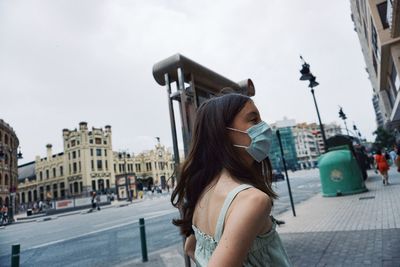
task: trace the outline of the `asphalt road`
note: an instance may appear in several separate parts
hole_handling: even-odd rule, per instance
[[[10,225],[0,230],[0,266],[10,266],[11,245],[17,243],[21,244],[21,253],[20,262],[21,266],[110,266],[136,259],[141,258],[140,238],[138,221],[141,217],[145,218],[146,224],[147,245],[149,253],[182,242],[176,227],[171,224],[172,218],[177,217],[178,213],[170,204],[168,194],[123,207],[104,209],[98,212],[78,214],[61,217],[53,220]],[[293,173],[289,172],[289,179],[291,184],[294,202],[298,203],[307,199],[320,191],[320,186],[317,169],[310,171],[300,171]],[[281,197],[274,202],[273,214],[279,218],[279,213],[290,209],[290,204],[286,181],[274,183],[273,188]]]

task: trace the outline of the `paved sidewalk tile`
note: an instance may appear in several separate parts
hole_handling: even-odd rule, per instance
[[[400,267],[400,176],[397,172],[391,171],[390,176],[391,185],[383,186],[380,177],[371,172],[366,184],[369,191],[365,193],[340,197],[322,197],[320,194],[296,206],[297,217],[293,217],[291,211],[280,215],[279,218],[287,223],[277,229],[290,257],[295,266],[387,266]]]

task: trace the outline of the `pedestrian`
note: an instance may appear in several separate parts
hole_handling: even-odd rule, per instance
[[[92,209],[93,211],[96,207],[95,198],[96,200],[96,193],[94,190],[92,193],[91,205],[92,203]]]
[[[8,223],[8,207],[5,205],[3,205],[1,209],[1,213],[2,217],[1,218],[1,225],[5,224],[3,223]]]
[[[251,98],[238,94],[233,93],[213,98],[204,102],[198,109],[194,125],[191,148],[189,153],[181,169],[181,177],[171,197],[172,204],[182,210],[183,218],[173,220],[174,224],[180,228],[182,234],[187,237],[185,244],[185,252],[195,261],[197,266],[292,266],[278,234],[275,229],[276,225],[275,219],[270,215],[273,201],[277,196],[271,187],[272,179],[272,169],[268,156],[268,152],[271,140],[271,128],[261,120],[258,110]]]
[[[396,165],[396,162],[397,154],[395,150],[396,149],[392,149],[389,153],[390,157],[390,162],[391,164],[389,165]]]
[[[382,178],[383,183],[384,185],[388,185],[389,184],[388,179],[388,175],[389,165],[384,154],[382,154],[381,150],[378,149],[378,150],[375,156],[376,169],[378,170]]]
[[[100,201],[101,199],[99,194],[97,194],[96,198],[96,202],[97,210],[100,210]]]

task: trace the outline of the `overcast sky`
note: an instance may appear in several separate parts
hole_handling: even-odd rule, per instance
[[[255,84],[256,94],[254,98],[264,120],[271,123],[286,116],[299,122],[317,122],[317,117],[311,94],[307,82],[299,81],[300,53],[311,65],[311,69],[320,84],[315,90],[323,122],[328,123],[334,121],[343,124],[338,118],[338,105],[342,105],[351,125],[355,122],[363,135],[370,139],[376,126],[372,103],[372,89],[367,76],[359,42],[350,17],[350,4],[348,0],[332,1],[325,0],[211,1],[178,0],[115,1],[87,0],[77,1],[10,1],[0,0],[0,116],[14,128],[20,141],[24,158],[20,163],[32,161],[36,155],[46,156],[45,144],[52,143],[54,153],[62,152],[62,128],[75,129],[81,121],[87,121],[90,127],[103,127],[108,124],[113,128],[113,149],[117,151],[123,149],[136,153],[153,147],[156,142],[154,136],[161,136],[161,143],[171,146],[170,126],[165,88],[158,85],[151,74],[153,64],[176,53],[180,53],[236,82],[250,77]]]

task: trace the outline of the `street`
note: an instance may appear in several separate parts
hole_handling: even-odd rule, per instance
[[[21,266],[110,266],[141,258],[141,252],[138,222],[139,218],[145,218],[146,224],[146,232],[148,252],[150,253],[181,242],[178,230],[171,222],[172,218],[177,217],[179,212],[171,206],[168,194],[159,195],[155,193],[152,199],[148,198],[128,206],[103,209],[99,212],[74,214],[69,216],[60,216],[55,219],[11,225],[0,230],[0,266],[10,266],[11,244],[21,243],[21,255],[20,260]],[[299,203],[318,193],[320,189],[318,169],[305,171],[289,172],[289,178],[291,183],[294,202]],[[276,216],[290,208],[290,204],[286,181],[281,181],[273,184],[273,189],[279,194],[280,198],[274,202],[273,214]]]

